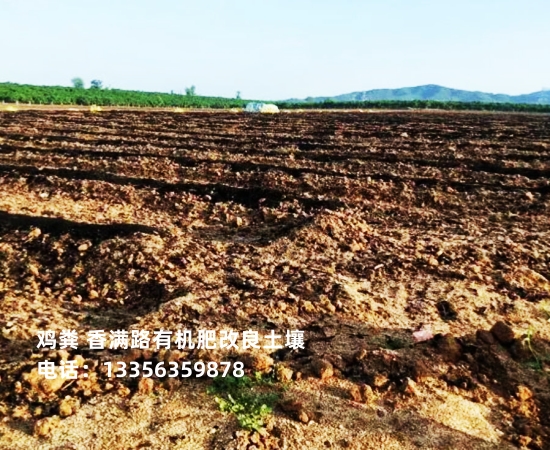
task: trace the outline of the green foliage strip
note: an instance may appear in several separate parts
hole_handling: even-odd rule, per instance
[[[51,104],[60,105],[81,105],[151,107],[212,108],[222,109],[244,107],[249,100],[236,98],[209,97],[196,95],[194,86],[186,90],[186,95],[167,93],[160,93],[112,89],[102,89],[99,81],[96,81],[89,90],[78,87],[44,86],[24,85],[12,83],[0,83],[0,102],[11,103]],[[281,109],[416,109],[460,110],[469,111],[497,111],[550,113],[550,105],[534,104],[469,102],[435,101],[428,100],[396,101],[364,101],[342,102],[329,100],[322,102],[299,103],[289,102],[273,102]],[[72,80],[77,86],[81,86],[80,80]]]

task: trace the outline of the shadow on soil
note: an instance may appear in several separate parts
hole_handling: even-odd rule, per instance
[[[155,179],[146,178],[130,177],[104,172],[66,169],[42,168],[31,166],[1,165],[0,171],[8,174],[13,173],[35,176],[54,176],[71,180],[89,180],[102,181],[118,185],[130,185],[140,188],[157,189],[160,193],[169,192],[188,192],[198,195],[208,195],[215,202],[233,201],[249,207],[258,207],[260,200],[266,205],[278,205],[281,201],[297,199],[307,208],[327,207],[333,209],[345,204],[339,200],[335,199],[322,200],[311,198],[297,197],[290,193],[275,189],[260,187],[236,187],[219,183],[194,183],[188,182],[172,183]]]
[[[58,236],[64,234],[69,233],[76,239],[86,238],[95,241],[101,241],[114,238],[128,236],[134,233],[157,234],[161,234],[161,230],[149,226],[138,224],[117,223],[109,224],[94,224],[77,222],[61,218],[55,218],[8,213],[4,211],[0,211],[0,229],[9,230],[29,230],[34,227],[38,228],[43,232]]]

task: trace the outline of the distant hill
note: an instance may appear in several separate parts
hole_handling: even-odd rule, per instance
[[[476,91],[469,91],[453,89],[432,84],[422,86],[401,88],[397,89],[378,89],[360,92],[356,92],[330,97],[309,97],[305,99],[291,99],[286,102],[315,102],[332,101],[339,102],[362,101],[404,101],[419,100],[465,102],[510,103],[550,105],[550,90],[545,90],[528,94],[512,96],[504,94],[493,94]]]

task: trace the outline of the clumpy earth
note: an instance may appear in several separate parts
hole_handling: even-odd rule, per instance
[[[425,112],[296,112],[270,116],[215,112],[106,111],[96,114],[84,111],[34,111],[0,112],[0,449],[303,449],[550,449],[550,122],[546,115]],[[240,429],[234,416],[221,412],[209,391],[210,378],[136,380],[107,374],[104,361],[200,361],[244,361],[247,373],[261,372],[273,378],[280,397],[268,422],[257,433]],[[305,349],[247,352],[197,349],[180,351],[87,349],[87,330],[177,330],[182,328],[270,332],[304,330]],[[38,374],[37,363],[46,359],[57,362],[76,359],[80,371],[78,380],[47,380]],[[78,349],[37,349],[39,330],[78,330]]]

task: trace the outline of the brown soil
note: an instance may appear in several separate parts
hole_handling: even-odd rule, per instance
[[[271,116],[205,112],[176,113],[141,111],[34,111],[0,112],[0,418],[0,448],[190,448],[250,448],[461,449],[550,448],[550,134],[550,123],[546,115],[425,112],[333,112],[283,113]],[[294,379],[276,411],[267,437],[241,433],[232,417],[222,414],[206,391],[209,379],[147,383],[107,377],[100,364],[106,360],[222,360],[228,358],[245,361]],[[203,350],[177,353],[86,350],[85,332],[95,329],[161,329],[305,330],[305,351],[279,350],[265,358]],[[47,383],[36,374],[37,363],[47,358],[57,361],[76,358],[90,367],[89,376],[72,383]],[[79,350],[45,352],[37,348],[37,331],[76,329],[82,337]]]

